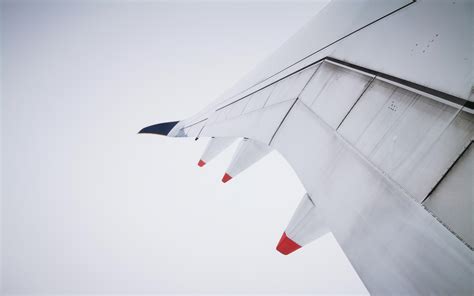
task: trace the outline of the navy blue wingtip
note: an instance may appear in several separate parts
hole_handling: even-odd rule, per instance
[[[179,121],[173,121],[171,122],[166,122],[153,125],[144,128],[139,131],[138,134],[155,134],[167,136],[168,134],[174,127]]]

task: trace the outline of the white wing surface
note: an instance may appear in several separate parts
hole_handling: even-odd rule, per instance
[[[473,173],[474,103],[472,91],[473,80],[473,1],[368,1],[334,1],[258,68],[215,102],[190,119],[150,126],[140,132],[179,137],[213,137],[209,150],[219,141],[228,142],[235,138],[244,138],[227,172],[232,178],[273,149],[281,153],[296,172],[307,192],[277,246],[280,253],[289,254],[329,231],[333,234],[370,292],[377,294],[473,294]]]

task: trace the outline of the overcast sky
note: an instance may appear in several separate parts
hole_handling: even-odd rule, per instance
[[[233,147],[203,169],[196,166],[207,140],[178,139],[136,134],[142,127],[163,121],[182,119],[194,114],[211,102],[291,36],[323,6],[324,2],[157,2],[124,2],[86,1],[66,4],[58,2],[2,2],[1,21],[2,94],[2,275],[4,292],[11,293],[339,293],[361,294],[367,291],[332,236],[327,235],[289,256],[282,256],[274,248],[305,191],[293,171],[281,156],[274,152],[251,168],[226,184],[219,182],[232,155]]]

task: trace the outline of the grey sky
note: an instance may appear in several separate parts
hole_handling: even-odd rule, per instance
[[[354,293],[365,293],[365,289],[332,236],[328,235],[289,256],[283,256],[275,251],[275,247],[304,191],[293,171],[280,155],[273,153],[250,169],[224,185],[219,182],[232,154],[232,148],[204,169],[196,166],[207,140],[177,139],[135,134],[142,127],[163,121],[182,119],[195,113],[212,101],[294,33],[325,4],[320,2],[104,2],[64,2],[3,2],[1,20],[2,98],[2,282],[5,293]]]

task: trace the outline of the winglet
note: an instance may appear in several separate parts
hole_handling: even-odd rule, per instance
[[[137,133],[141,134],[144,133],[153,134],[157,134],[167,136],[168,134],[174,127],[178,122],[179,121],[174,121],[172,122],[166,122],[153,125],[146,127],[142,129]]]

